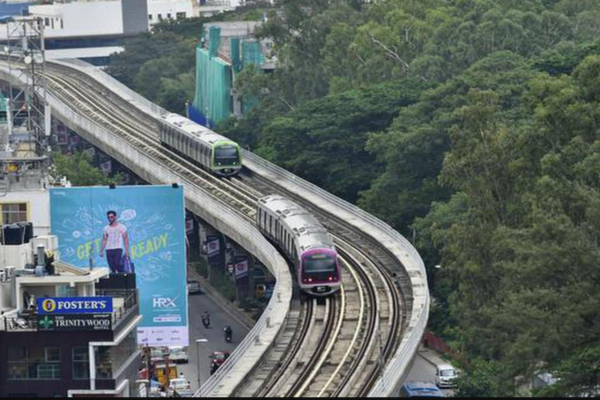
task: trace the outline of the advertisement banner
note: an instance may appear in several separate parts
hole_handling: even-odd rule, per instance
[[[211,258],[220,255],[220,240],[218,236],[210,235],[211,236],[207,236],[207,254],[209,258]]]
[[[79,297],[75,298],[37,298],[37,306],[38,314],[42,315],[47,314],[90,314],[113,313],[113,299],[109,297]]]
[[[189,341],[188,324],[188,308],[186,294],[187,271],[186,266],[185,224],[184,192],[182,187],[164,186],[125,186],[112,189],[107,187],[77,188],[54,188],[50,190],[52,233],[59,237],[59,248],[61,259],[66,262],[85,269],[103,267],[108,267],[112,274],[126,274],[135,272],[140,301],[140,314],[144,317],[138,329],[138,340],[140,344],[152,346],[187,346]]]
[[[85,314],[83,315],[38,315],[38,331],[51,332],[75,332],[92,331],[96,332],[101,331],[112,331],[112,315],[108,314]]]
[[[235,275],[236,279],[240,279],[244,277],[248,276],[249,268],[249,262],[248,258],[244,257],[236,257],[234,261],[234,267]]]

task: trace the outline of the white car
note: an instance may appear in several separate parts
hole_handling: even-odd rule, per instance
[[[179,363],[188,363],[189,359],[186,347],[169,347],[169,354],[170,352],[169,358],[172,362]]]
[[[171,379],[170,382],[169,389],[172,391],[182,392],[186,392],[191,390],[191,386],[189,381],[187,379],[183,378],[178,378],[174,379]]]
[[[436,385],[441,388],[451,388],[457,386],[455,381],[458,376],[456,369],[450,365],[446,364],[444,365],[439,365],[436,370]]]

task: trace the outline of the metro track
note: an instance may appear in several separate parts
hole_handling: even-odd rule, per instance
[[[75,104],[82,114],[144,152],[160,163],[179,173],[183,183],[201,188],[234,208],[247,219],[254,220],[257,197],[278,193],[295,199],[320,217],[331,232],[336,232],[336,243],[344,260],[344,293],[326,301],[331,304],[321,330],[314,328],[315,301],[304,301],[304,321],[297,342],[290,350],[288,366],[303,364],[307,366],[286,394],[297,397],[304,395],[334,397],[368,393],[380,371],[381,363],[388,359],[399,343],[406,306],[396,283],[385,268],[390,258],[385,252],[373,250],[363,251],[356,244],[377,245],[361,234],[333,216],[319,211],[301,198],[278,187],[246,170],[238,177],[227,179],[218,178],[176,153],[162,146],[158,137],[158,124],[146,115],[118,97],[102,91],[99,84],[90,84],[84,75],[71,71],[65,77],[63,67],[47,69],[46,74],[52,94],[68,104]],[[313,350],[304,348],[304,353],[313,354],[307,362],[294,361],[294,353],[298,354],[304,343],[315,333],[320,339]],[[280,371],[276,374],[281,378],[289,376],[289,372]],[[341,336],[342,330],[352,332]],[[274,382],[264,386],[277,387]],[[267,390],[269,396],[278,395]],[[378,254],[371,260],[373,251]]]

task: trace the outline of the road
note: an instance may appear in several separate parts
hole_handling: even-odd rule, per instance
[[[228,351],[231,353],[244,338],[248,334],[249,330],[245,327],[232,316],[209,297],[203,293],[199,295],[189,296],[190,346],[188,350],[189,358],[189,363],[180,365],[179,371],[184,373],[185,377],[190,381],[193,391],[197,390],[199,386],[198,371],[198,365],[200,365],[200,382],[202,383],[209,379],[210,375],[210,365],[211,361],[209,357],[213,351]],[[223,328],[227,325],[231,325],[233,332],[233,339],[232,343],[225,343]],[[209,329],[204,328],[201,320],[201,316],[204,311],[209,311],[211,318],[211,325]],[[207,339],[208,343],[201,343],[197,348],[196,339]],[[200,364],[198,364],[198,353],[200,357]]]
[[[431,363],[426,360],[420,355],[418,355],[414,362],[413,366],[406,381],[410,381],[427,382],[435,383],[435,379],[436,369]],[[452,397],[454,393],[454,389],[441,389],[447,397]]]

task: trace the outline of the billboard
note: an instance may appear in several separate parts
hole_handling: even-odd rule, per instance
[[[139,292],[140,313],[143,317],[138,330],[138,340],[140,344],[154,346],[187,346],[189,341],[186,287],[187,278],[185,234],[185,213],[183,188],[170,186],[125,186],[119,187],[54,188],[50,190],[52,233],[59,237],[59,247],[61,260],[85,269],[103,267],[109,267],[112,274],[135,273]]]

